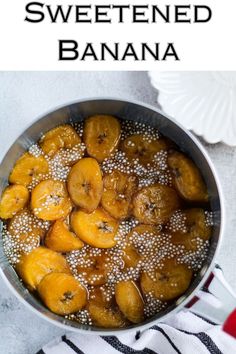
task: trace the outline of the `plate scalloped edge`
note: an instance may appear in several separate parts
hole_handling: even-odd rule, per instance
[[[203,71],[189,72],[185,71],[181,72],[169,71],[150,71],[148,73],[152,86],[158,90],[157,101],[161,106],[163,111],[174,118],[186,128],[194,132],[195,134],[203,137],[205,141],[211,144],[222,142],[230,146],[236,146],[236,72],[219,71],[215,72],[211,71]]]

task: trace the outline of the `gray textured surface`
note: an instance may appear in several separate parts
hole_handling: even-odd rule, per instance
[[[157,93],[150,86],[146,73],[141,72],[22,72],[1,72],[0,78],[0,160],[11,144],[17,137],[30,123],[37,116],[59,105],[78,99],[96,96],[110,96],[128,99],[134,99],[155,105]],[[62,334],[63,331],[49,324],[32,313],[13,296],[0,278],[0,354],[33,354],[44,344],[54,337]],[[236,225],[236,148],[232,148],[219,144],[211,146],[204,143],[216,167],[224,190],[226,202],[226,228],[223,242],[218,261],[222,265],[227,280],[236,290],[236,278],[235,274],[236,264],[236,237],[235,233]]]

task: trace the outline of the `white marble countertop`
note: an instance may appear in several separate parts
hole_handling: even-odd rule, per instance
[[[17,137],[30,123],[36,117],[59,105],[78,99],[97,96],[111,96],[121,98],[139,100],[156,106],[157,93],[150,87],[146,72],[12,72],[0,72],[0,160]],[[55,337],[63,334],[63,331],[39,318],[18,301],[11,293],[0,278],[0,354],[34,354],[41,346]],[[236,232],[236,148],[231,148],[222,144],[212,145],[204,144],[216,166],[222,184],[226,202],[226,228],[223,242],[218,261],[223,268],[226,278],[234,289],[236,289],[236,278],[235,274],[236,264]]]

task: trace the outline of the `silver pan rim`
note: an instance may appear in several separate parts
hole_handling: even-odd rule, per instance
[[[219,178],[214,165],[206,150],[197,138],[181,124],[172,117],[165,113],[160,109],[150,104],[145,103],[139,100],[132,100],[119,97],[105,96],[99,96],[95,97],[91,97],[74,100],[62,105],[59,105],[49,110],[43,114],[41,114],[25,127],[21,134],[16,138],[4,155],[0,164],[1,164],[13,144],[19,139],[21,135],[42,118],[59,110],[75,104],[98,101],[107,101],[124,102],[124,103],[137,105],[143,107],[160,114],[177,125],[195,144],[205,159],[213,175],[217,188],[220,205],[220,225],[218,241],[212,259],[206,270],[202,268],[200,272],[204,272],[202,278],[191,293],[183,300],[167,313],[159,318],[151,319],[146,323],[126,328],[120,328],[109,330],[94,327],[84,326],[84,328],[80,328],[65,324],[56,319],[50,318],[46,314],[42,313],[32,305],[17,292],[4,273],[4,266],[0,263],[0,273],[5,283],[14,295],[18,298],[20,302],[25,304],[31,311],[52,324],[65,330],[84,334],[86,333],[94,335],[102,335],[104,336],[115,335],[119,333],[125,333],[145,330],[158,323],[163,321],[170,316],[175,314],[185,307],[189,303],[204,284],[212,271],[221,246],[225,225],[225,205],[222,188]],[[62,320],[64,318],[57,316]]]

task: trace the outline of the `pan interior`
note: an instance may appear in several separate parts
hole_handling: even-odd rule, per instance
[[[221,202],[218,188],[212,168],[209,165],[208,159],[203,150],[195,140],[176,123],[157,110],[139,104],[119,100],[105,99],[96,99],[76,103],[63,107],[42,117],[30,126],[16,141],[11,147],[5,156],[0,167],[0,194],[7,184],[9,174],[16,161],[22,153],[38,140],[43,133],[57,125],[69,122],[77,122],[82,121],[87,117],[96,114],[107,114],[114,115],[121,119],[136,121],[148,124],[158,129],[162,134],[171,139],[179,146],[181,150],[191,157],[200,170],[206,183],[210,197],[210,204],[214,220],[214,227],[208,256],[202,268],[197,275],[186,293],[174,303],[166,309],[160,312],[155,316],[149,319],[141,325],[134,325],[128,328],[141,328],[142,325],[149,325],[172,311],[190,299],[194,291],[208,271],[214,257],[219,242],[221,225]],[[105,334],[112,331],[98,329],[70,321],[51,312],[47,309],[25,288],[12,267],[9,263],[3,251],[2,242],[2,238],[0,238],[0,263],[2,273],[17,295],[22,298],[36,310],[48,318],[73,329],[103,332]],[[115,329],[111,332],[120,331],[120,329]]]

